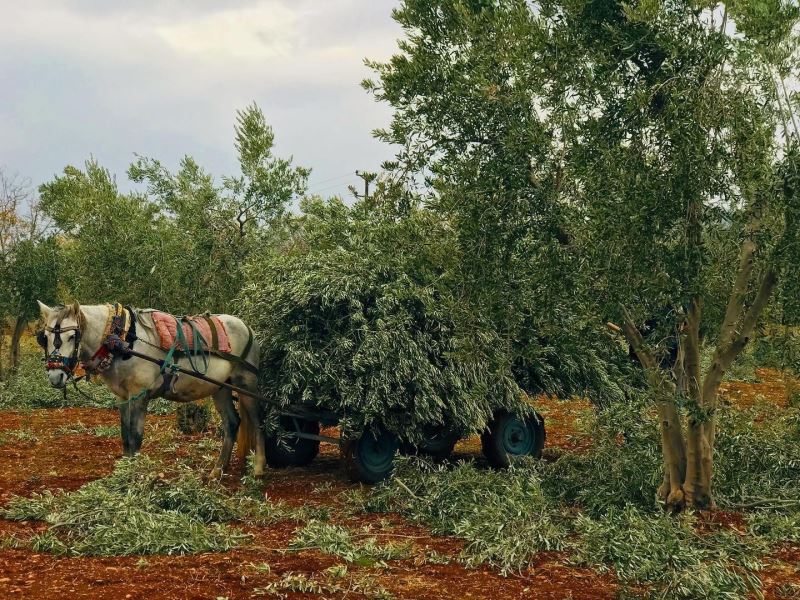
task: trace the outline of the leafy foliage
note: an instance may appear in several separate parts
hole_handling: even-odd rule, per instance
[[[290,545],[294,550],[317,549],[328,554],[339,556],[347,562],[354,563],[361,566],[370,566],[383,563],[388,560],[407,558],[410,554],[410,545],[406,543],[391,543],[382,544],[374,537],[367,536],[362,539],[355,539],[352,531],[343,526],[315,521],[311,521],[297,531]]]
[[[697,535],[695,519],[688,515],[677,519],[665,514],[657,515],[645,513],[631,506],[619,511],[615,509],[596,520],[581,515],[574,521],[574,530],[581,537],[576,543],[576,559],[580,562],[608,569],[612,568],[623,584],[651,585],[651,596],[661,598],[689,599],[747,598],[752,591],[760,589],[760,583],[754,573],[762,564],[752,557],[765,549],[754,542],[748,543],[734,533],[725,531]]]
[[[256,331],[264,353],[261,366],[262,389],[285,404],[301,402],[334,410],[346,416],[346,431],[357,432],[377,421],[404,438],[419,435],[425,426],[441,425],[460,433],[481,431],[495,408],[524,409],[517,386],[511,375],[502,337],[478,317],[464,310],[456,291],[449,285],[455,254],[450,228],[429,211],[415,210],[404,218],[393,219],[360,203],[350,209],[338,200],[327,202],[312,200],[303,205],[305,213],[294,222],[292,235],[283,245],[268,248],[266,256],[256,255],[247,268],[247,281],[241,297],[241,314]]]
[[[280,504],[273,504],[242,494],[230,495],[221,488],[205,485],[191,468],[184,466],[171,467],[139,454],[135,459],[121,458],[110,476],[86,484],[74,492],[46,492],[27,498],[13,497],[0,513],[4,518],[18,520],[41,520],[49,524],[49,529],[30,541],[35,550],[78,555],[178,554],[228,550],[250,538],[228,525],[236,521],[267,524],[280,520],[302,518],[301,514]]]
[[[53,388],[49,383],[44,373],[43,354],[41,350],[32,338],[26,337],[21,342],[20,365],[16,374],[4,381],[0,381],[0,409],[28,410],[42,408],[55,408],[67,406],[114,407],[119,401],[104,385],[95,383],[89,384],[79,384],[82,394],[76,393],[70,385],[68,389],[66,402],[62,390]]]
[[[775,407],[761,406],[753,409],[741,411],[727,410],[722,413],[717,447],[718,451],[715,478],[721,504],[747,505],[757,499],[768,499],[775,502],[797,500],[797,482],[800,477],[800,409],[794,408],[781,410]]]
[[[430,465],[416,459],[405,458],[396,466],[395,478],[372,489],[363,506],[370,511],[397,511],[414,521],[426,525],[436,534],[456,535],[468,541],[461,557],[470,565],[486,562],[500,566],[504,572],[524,567],[537,551],[565,548],[567,531],[556,507],[544,496],[539,478],[534,470],[515,466],[504,472],[481,471],[466,463],[460,463],[452,468]]]
[[[241,285],[241,266],[253,246],[265,232],[267,224],[277,219],[295,196],[304,192],[309,171],[273,155],[274,135],[258,106],[253,105],[238,113],[235,135],[242,174],[223,178],[220,185],[189,156],[184,157],[177,172],[172,173],[158,160],[139,156],[127,173],[132,182],[146,184],[146,192],[121,193],[113,175],[91,159],[82,170],[68,165],[61,175],[41,186],[42,208],[63,235],[61,262],[69,274],[60,295],[87,303],[117,300],[140,306],[155,306],[176,313],[193,313],[209,310],[223,313]]]
[[[654,510],[656,491],[661,481],[661,459],[657,431],[653,424],[655,417],[650,406],[642,401],[631,405],[615,405],[599,413],[589,426],[593,446],[586,452],[565,454],[542,471],[542,484],[548,496],[556,498],[565,503],[580,506],[590,517],[600,517],[613,509],[621,510],[630,505],[646,510]]]

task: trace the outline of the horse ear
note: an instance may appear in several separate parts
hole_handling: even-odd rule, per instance
[[[72,304],[71,310],[73,314],[78,318],[81,314],[81,309],[80,305],[77,301]]]
[[[38,300],[37,299],[38,306],[39,304],[40,313],[43,319],[47,320],[53,309],[52,309],[45,304]]]

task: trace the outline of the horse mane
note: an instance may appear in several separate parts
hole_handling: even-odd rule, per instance
[[[80,305],[76,302],[70,305],[59,305],[53,308],[53,312],[55,316],[55,323],[61,323],[66,317],[72,317],[76,319],[78,325],[81,329],[85,329],[85,318],[80,309]]]

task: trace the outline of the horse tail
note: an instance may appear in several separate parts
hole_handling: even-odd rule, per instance
[[[257,443],[256,431],[260,424],[254,423],[250,416],[249,411],[245,410],[240,410],[240,424],[238,429],[236,446],[237,450],[237,457],[240,461],[244,461],[250,452],[255,452]]]

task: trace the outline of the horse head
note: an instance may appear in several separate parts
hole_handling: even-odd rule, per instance
[[[63,388],[73,375],[78,363],[78,356],[81,338],[85,324],[85,319],[77,302],[71,305],[51,308],[39,301],[40,311],[44,327],[37,335],[37,341],[44,351],[49,380],[52,386],[58,388]]]

